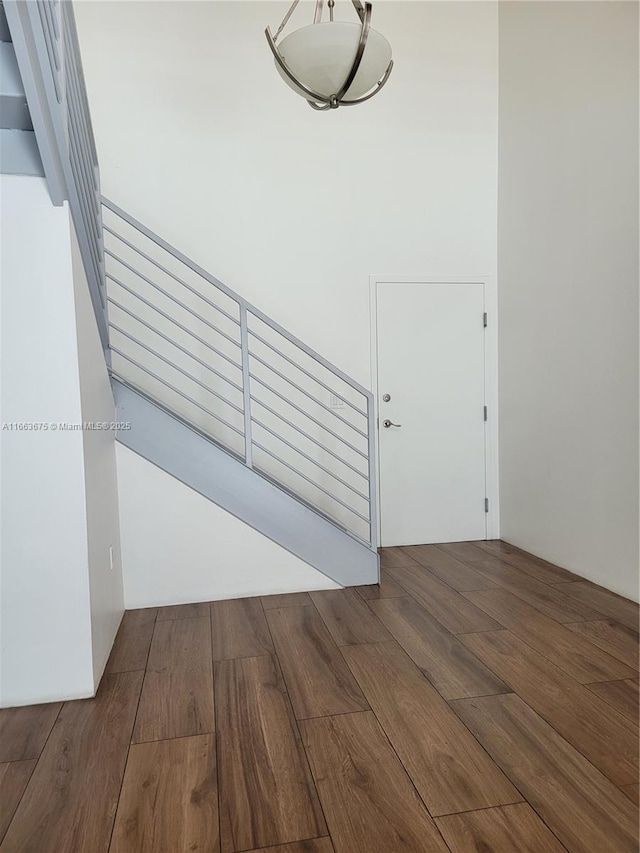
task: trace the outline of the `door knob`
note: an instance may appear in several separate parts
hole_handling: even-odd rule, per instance
[[[400,427],[403,425],[393,423],[391,420],[387,419],[386,418],[383,422],[384,429],[385,428],[396,427]]]
[[[382,398],[383,402],[389,402],[391,399],[391,395],[387,393],[385,393]]]

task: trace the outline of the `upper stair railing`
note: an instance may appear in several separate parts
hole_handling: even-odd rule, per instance
[[[239,458],[246,465],[280,485],[374,551],[377,545],[374,406],[371,393],[110,201],[103,199],[104,242],[112,374],[120,381],[147,396]]]
[[[99,169],[86,92],[72,2],[63,0],[2,0],[51,199],[56,206],[68,201],[103,346],[106,350],[108,343],[105,288],[103,261]]]

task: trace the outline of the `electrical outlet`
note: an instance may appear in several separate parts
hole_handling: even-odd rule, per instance
[[[330,395],[330,408],[344,408],[344,401],[334,394],[332,392]]]

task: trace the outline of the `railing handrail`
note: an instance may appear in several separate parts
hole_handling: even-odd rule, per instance
[[[371,392],[335,365],[322,356],[259,309],[212,275],[173,246],[148,228],[113,202],[102,195],[103,205],[143,234],[150,240],[176,258],[230,298],[235,302],[292,343],[363,396],[368,400],[374,400]]]

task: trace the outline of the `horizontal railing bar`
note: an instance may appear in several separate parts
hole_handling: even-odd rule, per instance
[[[119,309],[173,346],[174,346],[218,377],[226,382],[242,394],[243,390],[241,386],[212,367],[206,362],[190,352],[184,347],[128,309],[114,300],[108,299],[109,302]],[[110,327],[117,328],[116,324],[109,322]]]
[[[303,410],[290,400],[253,374],[250,374],[251,378],[301,414],[331,435],[344,445],[348,447],[353,451],[366,459],[368,458],[367,454],[361,451],[345,439],[318,420],[314,417]],[[367,434],[361,433],[366,440]]]
[[[74,224],[79,231],[83,229],[86,239],[90,260],[95,270],[100,270],[100,241],[95,239],[91,222],[92,213],[89,204],[86,199],[86,194],[89,190],[84,184],[80,173],[75,146],[71,134],[69,140],[69,165],[74,181],[75,190],[77,194],[78,204],[74,206],[72,214],[77,212],[77,219],[74,217]]]
[[[56,72],[60,70],[60,62],[57,53],[57,37],[52,37],[53,26],[51,20],[51,13],[48,5],[41,1],[37,5],[43,34],[45,41],[50,68],[54,77]]]
[[[109,323],[110,327],[167,364],[172,368],[176,370],[211,394],[239,413],[244,414],[243,408],[238,406],[220,394],[172,362],[164,356],[142,342],[134,336],[112,323]]]
[[[312,359],[320,364],[343,381],[352,388],[366,397],[372,396],[370,391],[365,388],[346,374],[336,366],[332,364],[317,353],[261,311],[253,306],[247,305],[247,310],[257,318],[284,337],[308,355]]]
[[[108,226],[104,225],[104,230],[111,234],[130,248],[137,253],[153,264],[159,269],[189,290],[191,292],[213,308],[221,313],[236,325],[240,325],[240,320],[200,293],[193,287],[166,268],[161,264]]]
[[[68,103],[72,108],[69,112],[69,124],[75,127],[76,138],[79,152],[82,156],[83,166],[87,188],[87,192],[95,209],[94,213],[96,240],[102,240],[101,217],[101,206],[96,193],[95,178],[91,171],[92,161],[90,148],[87,136],[88,131],[82,106],[78,80],[74,65],[72,60],[70,68],[71,73],[66,76],[71,83],[67,88]]]
[[[346,398],[335,392],[335,390],[301,366],[295,361],[279,350],[272,344],[250,328],[248,330],[249,334],[261,342],[286,361],[295,367],[308,377],[351,407],[353,410],[366,417],[366,413],[352,403]],[[250,350],[250,357],[259,358],[255,353]],[[263,361],[267,367],[271,367],[268,363]]]
[[[68,122],[69,165],[73,176],[79,203],[79,207],[90,248],[96,264],[99,264],[100,256],[99,246],[101,238],[99,230],[99,225],[92,216],[90,195],[94,189],[86,184],[86,174],[83,174],[84,170],[82,153],[76,140],[76,130],[73,122]]]
[[[205,319],[192,309],[173,296],[125,261],[117,256],[109,250],[105,248],[104,250],[105,254],[124,266],[134,274],[139,277],[180,307],[206,326],[227,340],[235,346],[241,349],[241,343]]]
[[[209,442],[222,448],[240,462],[244,463],[244,456],[219,437],[215,437],[203,427],[198,425],[192,417],[184,413],[177,412],[170,403],[163,401],[128,377],[124,377],[117,369],[112,367],[110,371],[110,377],[133,391],[163,411],[173,419],[181,422]]]
[[[185,264],[239,304],[244,306],[252,314],[302,350],[314,360],[322,365],[352,388],[368,398],[372,397],[372,393],[362,386],[334,365],[329,362],[254,306],[249,303],[197,264],[191,260],[108,199],[103,196],[102,203],[114,213]]]
[[[280,480],[276,476],[273,472],[268,472],[264,467],[254,464],[253,470],[272,483],[274,483],[307,507],[321,516],[339,529],[344,533],[354,539],[370,548],[371,546],[369,539],[362,536],[349,526],[345,521],[340,519],[325,507],[321,508],[318,503],[311,498],[303,495],[293,487],[286,485]]]
[[[297,432],[305,437],[324,451],[366,480],[368,479],[368,475],[363,473],[340,456],[331,450],[304,430],[293,423],[255,396],[251,395],[251,400],[261,406],[267,411],[274,415],[279,420],[284,422]]]
[[[87,180],[91,188],[92,199],[96,209],[96,213],[98,224],[101,219],[101,206],[97,191],[98,187],[96,183],[95,175],[89,171],[95,162],[89,141],[90,131],[87,121],[86,111],[83,107],[83,102],[80,90],[80,82],[72,50],[69,56],[66,93],[67,94],[68,118],[69,124],[77,124],[77,135],[82,145],[83,158],[85,162],[85,172]],[[101,232],[96,235],[101,239]]]
[[[82,65],[77,28],[73,11],[72,5],[67,3],[62,3],[62,11],[66,33],[66,41],[69,46],[70,51],[77,60],[75,66],[81,98],[84,116],[88,117],[86,121],[91,154],[91,160],[97,169],[98,163],[98,159],[92,125],[90,119],[90,113],[86,89],[86,83]],[[99,188],[99,181],[96,181],[96,192]]]
[[[97,195],[98,187],[92,169],[95,162],[89,139],[90,133],[86,118],[86,114],[80,89],[80,83],[78,73],[72,57],[70,64],[68,64],[69,72],[66,79],[71,81],[71,86],[67,85],[67,94],[68,102],[70,96],[74,99],[75,107],[73,111],[78,125],[78,135],[82,139],[85,158],[88,165],[87,169],[89,182],[92,189],[92,194],[98,213],[98,219],[101,215],[101,208],[100,201]]]
[[[231,299],[241,305],[249,307],[245,300],[216,278],[166,241],[153,232],[113,202],[103,196],[102,204],[157,245],[175,257],[197,273],[215,287],[220,290]]]
[[[252,416],[252,422],[257,425],[282,442],[291,449],[303,457],[349,489],[369,504],[369,497],[341,478],[329,469],[324,466],[277,433],[257,418]]]
[[[111,346],[110,350],[120,356],[158,381],[163,385],[184,398],[213,418],[222,423],[227,427],[239,435],[244,436],[243,432],[228,422],[223,418],[203,406],[191,397],[182,391],[160,377],[152,371],[142,365],[134,359],[115,347]]]
[[[361,519],[369,525],[369,519],[351,507],[340,499],[295,468],[262,445],[254,440],[253,445],[261,450],[286,467],[326,495],[330,498]]]
[[[89,226],[88,235],[93,244],[101,240],[101,233],[99,219],[96,214],[99,209],[92,181],[87,173],[87,161],[83,149],[78,127],[73,113],[69,113],[67,125],[68,129],[69,152],[75,160],[70,164],[75,167],[75,177],[79,194],[82,193],[83,199],[89,219]],[[96,209],[92,211],[92,195]],[[67,96],[73,98],[71,90]]]
[[[47,4],[46,9],[49,20],[54,34],[55,39],[60,39],[60,32],[59,23],[56,16],[53,12],[52,5]]]
[[[314,402],[319,406],[344,423],[365,439],[369,439],[367,433],[350,423],[349,421],[333,411],[332,409],[316,399],[294,383],[289,381],[281,374],[277,374],[291,385]],[[309,417],[304,410],[288,398],[282,395],[266,382],[250,371],[250,377],[287,402],[303,414]]]
[[[77,195],[78,204],[74,206],[74,225],[79,232],[83,231],[86,237],[90,261],[95,269],[100,269],[100,252],[99,247],[92,235],[92,227],[90,223],[90,211],[86,203],[84,195],[85,191],[78,168],[75,148],[75,144],[70,135],[69,142],[69,165],[71,173],[73,177],[75,191]]]
[[[105,272],[106,277],[165,318],[221,357],[238,369],[242,369],[238,363],[201,337],[176,320],[139,294],[109,273]],[[108,301],[111,301],[118,306],[118,303],[108,298]]]
[[[250,357],[254,359],[271,371],[288,384],[304,395],[315,403],[346,424],[366,438],[367,434],[361,431],[348,420],[336,412],[330,407],[323,403],[297,384],[260,357],[254,353],[250,353]]]

